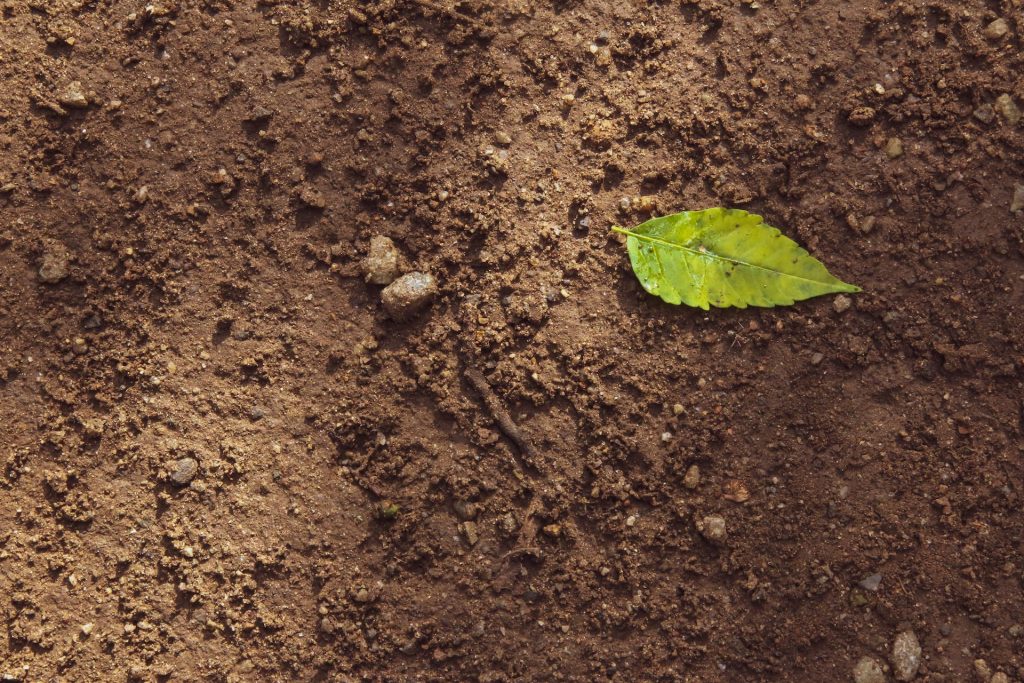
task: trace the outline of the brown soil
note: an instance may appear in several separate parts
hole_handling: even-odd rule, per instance
[[[924,651],[915,681],[971,681],[976,667],[1023,678],[1024,229],[1010,199],[1024,176],[1024,134],[1002,94],[1024,107],[1021,4],[1016,0],[641,1],[437,0],[2,0],[0,25],[0,679],[22,681],[848,681],[862,656],[888,662],[895,634],[913,629]],[[673,211],[719,205],[743,206],[783,229],[864,292],[845,303],[829,296],[782,309],[704,312],[665,305],[641,290],[610,227]],[[372,235],[393,237],[409,269],[433,273],[441,289],[430,307],[402,324],[389,320],[360,266]],[[715,537],[708,515],[724,517],[727,537]]]

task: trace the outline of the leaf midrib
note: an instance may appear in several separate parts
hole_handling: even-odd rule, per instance
[[[682,245],[628,230],[614,225],[611,230],[628,236],[632,236],[640,240],[688,252],[698,257],[706,257],[748,267],[783,276],[820,285],[835,286],[835,283],[807,278],[740,260],[732,257],[724,256],[710,250],[702,251],[690,248]]]

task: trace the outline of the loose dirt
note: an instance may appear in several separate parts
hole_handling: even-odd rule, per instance
[[[1024,350],[1024,218],[1009,209],[1024,178],[1022,7],[1016,0],[559,1],[0,0],[0,681],[836,681],[905,678],[928,682],[1024,680],[1022,461]],[[759,212],[865,293],[776,309],[700,311],[668,306],[641,291],[611,225],[720,204]],[[387,314],[362,265],[376,234],[393,239],[400,271],[432,274],[439,290],[400,323]]]

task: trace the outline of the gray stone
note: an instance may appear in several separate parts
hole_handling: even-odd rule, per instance
[[[436,280],[432,275],[420,272],[413,272],[402,276],[386,287],[381,294],[384,308],[390,317],[399,321],[407,319],[429,304],[436,295],[438,290]]]
[[[198,463],[194,458],[186,457],[175,461],[172,465],[170,479],[173,483],[179,486],[186,486],[195,478],[198,473]]]
[[[874,592],[877,591],[880,585],[882,578],[881,574],[876,574],[869,575],[869,576],[860,581],[858,585],[866,590]]]
[[[905,682],[913,680],[917,674],[921,661],[922,648],[915,633],[911,629],[898,634],[893,642],[891,659],[896,680]]]
[[[697,521],[696,525],[698,530],[706,540],[716,545],[723,544],[727,538],[726,520],[720,515],[708,515]]]
[[[842,313],[848,310],[852,304],[851,298],[845,295],[840,294],[835,297],[833,301],[833,308],[838,313]]]
[[[366,282],[381,285],[390,285],[399,275],[399,253],[394,243],[390,238],[380,235],[374,235],[370,241],[369,253],[363,262]]]
[[[58,249],[49,249],[43,254],[38,274],[41,281],[48,284],[56,284],[62,280],[67,276],[68,262],[67,254],[62,250]]]
[[[868,656],[863,656],[856,664],[853,670],[853,678],[855,683],[885,683],[886,679],[882,665],[875,658]]]

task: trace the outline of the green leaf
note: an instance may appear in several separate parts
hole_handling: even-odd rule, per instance
[[[688,211],[649,220],[632,229],[613,227],[614,231],[627,235],[627,247],[634,272],[645,290],[671,304],[684,304],[706,310],[711,306],[745,308],[749,306],[772,307],[831,293],[861,291],[859,287],[845,283],[831,275],[824,265],[774,227],[764,224],[760,216],[736,209],[713,208],[701,211]]]

